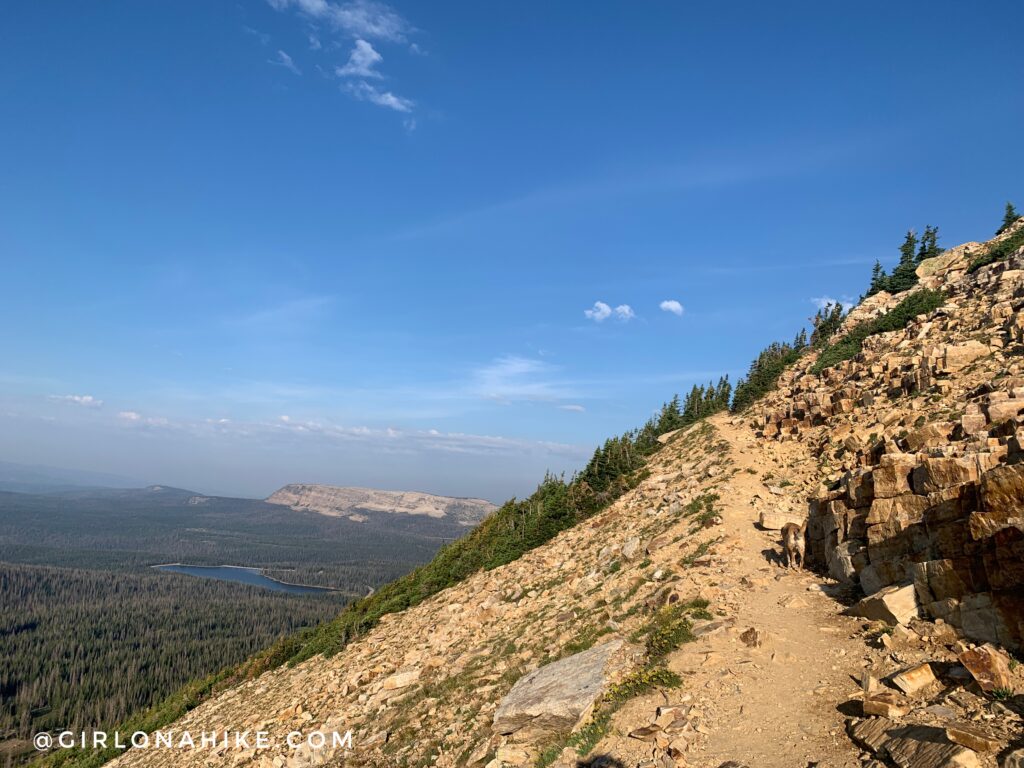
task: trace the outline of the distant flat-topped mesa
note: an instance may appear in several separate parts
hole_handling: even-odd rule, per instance
[[[354,487],[340,487],[316,484],[289,484],[275,492],[267,499],[268,503],[288,506],[297,510],[307,510],[334,517],[347,517],[358,522],[365,520],[364,512],[377,512],[424,516],[434,518],[450,518],[461,525],[474,526],[496,509],[495,505],[483,499],[447,497],[419,492],[389,491]]]

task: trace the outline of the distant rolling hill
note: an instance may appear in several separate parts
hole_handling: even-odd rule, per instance
[[[98,487],[122,487],[138,485],[138,481],[118,475],[40,465],[30,465],[11,462],[0,461],[0,490],[5,491],[28,493],[44,493]]]

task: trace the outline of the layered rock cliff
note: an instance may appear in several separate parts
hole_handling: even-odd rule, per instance
[[[341,487],[317,484],[289,484],[278,490],[265,500],[269,503],[281,505],[331,516],[344,516],[357,522],[365,521],[365,513],[387,513],[425,516],[435,518],[451,518],[460,524],[468,526],[475,525],[497,508],[493,503],[481,499],[438,496],[422,492],[390,491],[353,487]]]
[[[810,557],[836,579],[857,583],[868,596],[887,586],[912,583],[925,614],[961,628],[970,638],[1019,648],[1024,640],[1024,295],[1024,253],[968,273],[966,269],[977,244],[956,249],[919,267],[922,286],[943,291],[945,304],[901,330],[869,337],[861,354],[816,376],[809,373],[813,359],[797,365],[783,377],[778,391],[764,400],[758,434],[772,440],[798,440],[813,444],[821,457],[823,486],[810,502]],[[881,306],[892,305],[896,298],[880,295],[853,312],[844,324],[847,331]]]

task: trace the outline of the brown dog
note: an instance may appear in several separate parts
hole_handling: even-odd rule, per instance
[[[804,568],[806,521],[800,525],[791,522],[786,524],[782,529],[782,541],[788,568]]]

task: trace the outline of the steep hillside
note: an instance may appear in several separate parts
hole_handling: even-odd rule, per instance
[[[266,501],[272,504],[287,506],[297,510],[307,510],[330,516],[344,516],[356,522],[363,522],[367,519],[365,513],[382,513],[443,518],[447,517],[462,525],[475,525],[497,508],[493,503],[480,499],[445,497],[426,493],[402,491],[398,492],[373,489],[312,484],[289,484],[273,493]]]
[[[1024,251],[1011,246],[1024,226],[1020,221],[1000,241],[947,254],[920,266],[921,284],[905,294],[873,296],[852,314],[824,350],[800,356],[772,393],[741,415],[720,414],[667,436],[634,484],[606,508],[514,561],[475,574],[403,611],[390,613],[334,655],[275,669],[216,696],[182,717],[175,730],[266,730],[268,747],[132,751],[115,761],[117,766],[510,766],[537,765],[757,767],[894,765],[916,767],[1024,765],[1020,668],[995,643],[1019,649],[1022,635],[1022,453],[1018,426],[1024,398]],[[809,556],[827,575],[783,567],[777,529],[807,519]],[[286,733],[352,729],[353,747],[289,748]]]

